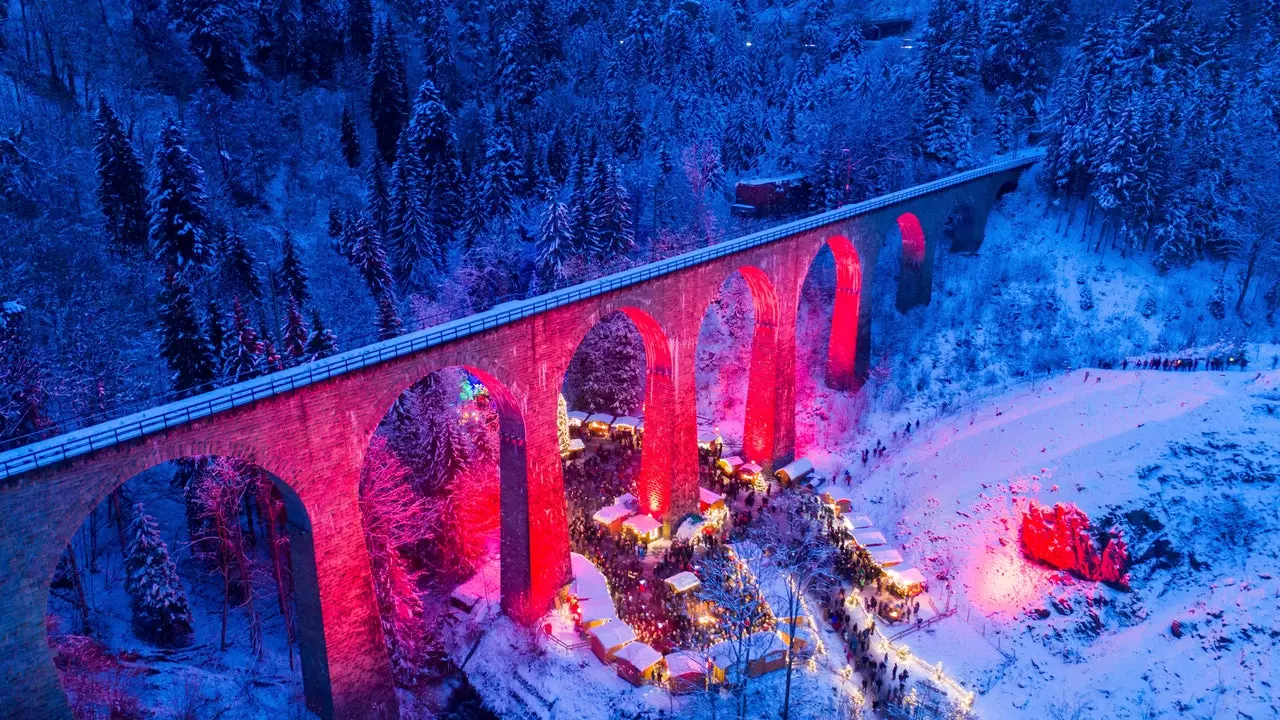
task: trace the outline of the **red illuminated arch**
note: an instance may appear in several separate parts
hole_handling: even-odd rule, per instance
[[[829,342],[827,374],[827,385],[837,388],[856,388],[855,367],[856,363],[862,270],[859,255],[855,246],[846,236],[832,236],[826,241],[835,259],[837,283]]]
[[[902,238],[902,257],[905,264],[919,266],[924,262],[926,249],[924,231],[918,219],[913,213],[905,213],[897,218],[897,222]]]
[[[757,267],[745,266],[738,270],[747,283],[753,301],[754,321],[743,436],[743,454],[750,461],[767,466],[774,461],[776,401],[776,339],[779,311],[777,294],[772,282],[764,271]]]
[[[641,452],[641,465],[635,493],[644,511],[656,518],[664,519],[670,507],[673,476],[674,406],[675,402],[671,352],[666,335],[659,323],[646,311],[633,307],[622,307],[621,311],[631,320],[639,332],[645,349],[646,381],[644,404],[644,441]]]

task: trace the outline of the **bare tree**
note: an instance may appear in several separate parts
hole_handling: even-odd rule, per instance
[[[727,549],[718,549],[710,554],[702,561],[699,572],[702,585],[697,592],[698,597],[712,604],[712,615],[715,619],[717,632],[728,649],[731,667],[725,668],[726,674],[737,678],[736,691],[739,695],[737,718],[746,718],[748,673],[752,660],[758,658],[760,649],[752,639],[757,632],[772,627],[772,618],[767,606],[750,576],[735,555]]]

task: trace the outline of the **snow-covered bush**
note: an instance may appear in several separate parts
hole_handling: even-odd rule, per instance
[[[132,519],[127,532],[128,542],[125,553],[126,588],[130,596],[135,635],[147,641],[165,647],[181,647],[189,643],[192,631],[192,615],[181,581],[155,519],[146,513],[141,503],[133,506]]]

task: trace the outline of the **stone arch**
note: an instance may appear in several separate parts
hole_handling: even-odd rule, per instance
[[[286,525],[289,537],[297,633],[304,691],[307,706],[323,718],[335,717],[335,701],[331,678],[331,660],[327,640],[310,512],[295,488],[303,476],[290,462],[277,460],[251,444],[237,441],[208,440],[168,442],[162,439],[158,444],[152,439],[153,451],[127,453],[105,472],[92,474],[100,483],[91,493],[79,496],[72,512],[57,513],[50,541],[42,547],[40,584],[37,602],[42,609],[48,602],[48,595],[60,554],[92,512],[114,492],[130,480],[151,469],[173,461],[196,457],[217,457],[237,460],[262,470],[279,492],[284,502]],[[358,664],[376,667],[379,663],[386,664],[386,657],[358,659]],[[57,675],[50,658],[48,671]],[[48,648],[46,636],[41,646]]]
[[[862,379],[857,371],[859,325],[862,284],[862,263],[856,247],[846,236],[836,235],[828,238],[826,244],[834,256],[836,269],[836,291],[832,315],[832,327],[829,340],[826,378],[828,386],[838,389],[856,389],[861,386]]]
[[[1019,177],[1015,175],[1013,178],[1008,180],[1001,184],[996,193],[996,200],[1000,200],[1005,196],[1017,190],[1019,183]]]
[[[899,311],[904,313],[914,307],[929,304],[931,297],[932,268],[933,260],[931,239],[924,229],[918,216],[911,212],[902,212],[896,219],[896,226],[901,239],[901,248],[896,306]]]
[[[561,564],[567,564],[567,527],[553,529],[564,538],[535,538],[533,517],[546,509],[531,488],[530,478],[539,472],[559,472],[559,462],[537,462],[530,456],[524,410],[516,394],[493,373],[466,362],[452,362],[442,361],[413,368],[413,382],[397,384],[394,398],[382,404],[385,409],[378,422],[390,414],[399,398],[433,373],[450,368],[461,368],[476,378],[485,388],[498,416],[499,454],[500,558],[500,592],[503,611],[521,622],[533,622],[549,608],[553,593],[540,586],[539,579]],[[367,445],[376,429],[376,424],[366,440]]]
[[[926,240],[924,230],[917,216],[909,211],[900,215],[896,221],[901,237],[901,254],[903,265],[917,267],[925,263],[926,253]]]

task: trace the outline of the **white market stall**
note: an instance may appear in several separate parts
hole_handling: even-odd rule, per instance
[[[639,539],[645,541],[651,541],[657,538],[660,534],[662,524],[651,516],[643,514],[638,514],[629,518],[622,523],[623,529],[633,534]]]
[[[926,579],[922,572],[914,567],[900,569],[896,568],[886,570],[886,574],[891,586],[891,590],[901,596],[909,598],[918,595],[927,589]]]
[[[620,531],[625,521],[634,515],[633,511],[619,504],[614,504],[602,508],[593,515],[593,520],[609,529],[611,532],[616,533]]]
[[[683,571],[665,579],[666,584],[676,595],[695,591],[701,587],[700,579],[693,573],[689,571]]]
[[[607,663],[612,662],[618,651],[627,645],[635,641],[636,637],[631,627],[625,623],[618,620],[610,620],[586,631],[589,637],[592,650],[601,661]]]
[[[568,428],[572,431],[581,430],[588,417],[588,413],[581,411],[572,411],[567,413],[567,418]]]
[[[896,549],[890,548],[877,548],[869,551],[872,559],[879,566],[886,569],[904,563],[904,558]]]
[[[784,487],[808,477],[813,471],[813,466],[811,462],[804,458],[799,458],[780,469],[776,471],[775,475],[779,481]]]
[[[646,643],[638,641],[633,641],[615,652],[614,657],[615,669],[618,675],[636,686],[654,681],[655,675],[663,660],[663,655]]]
[[[630,416],[618,416],[612,423],[612,434],[616,437],[626,436],[631,437],[635,436],[637,428],[641,421],[638,418]]]
[[[681,651],[666,655],[665,660],[667,672],[667,681],[669,690],[674,693],[684,693],[693,692],[705,689],[708,682],[708,663],[707,658],[698,653],[687,651]]]
[[[614,420],[614,416],[604,413],[596,413],[587,417],[584,423],[585,431],[589,437],[604,438],[608,438],[610,433],[611,426]]]
[[[869,548],[887,545],[887,540],[883,534],[873,528],[868,529],[853,531],[853,540],[863,547]]]

